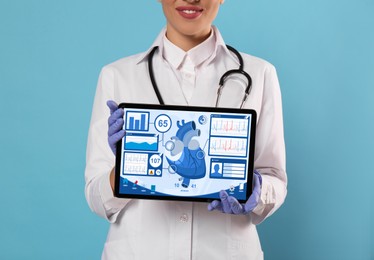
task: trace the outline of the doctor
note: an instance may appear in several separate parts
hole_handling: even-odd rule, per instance
[[[95,97],[88,138],[85,178],[86,182],[85,191],[88,204],[93,211],[111,223],[109,231],[102,255],[102,259],[159,259],[166,260],[183,259],[204,260],[251,259],[256,260],[263,259],[263,253],[255,226],[274,213],[283,204],[287,191],[287,178],[285,170],[285,151],[283,131],[281,96],[275,68],[269,63],[263,60],[243,53],[244,69],[252,78],[252,89],[244,107],[256,110],[258,115],[255,154],[255,191],[246,204],[241,205],[226,193],[221,191],[221,199],[210,203],[201,203],[166,201],[152,201],[132,199],[121,199],[113,197],[115,155],[115,144],[124,134],[121,129],[123,124],[123,109],[117,109],[117,103],[126,102],[158,104],[159,102],[149,77],[148,62],[149,55],[154,46],[158,46],[153,58],[153,70],[160,94],[165,104],[176,105],[215,106],[219,78],[227,71],[238,68],[239,64],[237,57],[226,46],[218,29],[212,25],[223,0],[160,0],[167,21],[166,25],[148,51],[130,57],[126,57],[104,67],[101,72]],[[226,83],[219,105],[226,107],[240,107],[246,82],[239,77],[234,77]]]

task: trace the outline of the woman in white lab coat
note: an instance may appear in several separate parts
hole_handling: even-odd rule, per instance
[[[252,207],[247,210],[245,204],[239,213],[232,208],[225,208],[223,199],[210,204],[206,203],[121,199],[113,197],[113,172],[115,157],[112,150],[115,138],[121,138],[120,125],[116,126],[121,111],[117,110],[114,102],[109,102],[110,110],[107,106],[107,101],[157,104],[159,103],[149,78],[147,57],[154,46],[158,46],[153,59],[154,76],[165,104],[192,106],[215,106],[219,78],[227,71],[238,67],[237,57],[228,50],[217,28],[212,25],[223,0],[160,0],[168,23],[148,51],[130,57],[126,57],[104,67],[101,72],[94,102],[87,147],[86,182],[86,198],[91,209],[100,216],[108,220],[111,224],[101,259],[191,259],[195,260],[218,259],[263,259],[263,253],[255,226],[275,212],[283,204],[287,191],[287,178],[285,170],[285,149],[284,145],[281,95],[275,68],[269,63],[261,59],[242,53],[245,71],[252,77],[252,89],[244,108],[255,109],[258,115],[254,166],[260,178],[256,177],[257,194],[252,195]],[[243,97],[242,80],[229,80],[226,85],[219,106],[230,107],[238,107]],[[108,117],[110,124],[108,137]]]

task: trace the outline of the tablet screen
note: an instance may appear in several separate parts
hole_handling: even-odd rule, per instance
[[[241,202],[245,202],[252,191],[253,167],[256,114],[254,110],[198,107],[167,106],[123,103],[119,105],[124,109],[124,124],[123,128],[126,132],[124,137],[117,145],[115,191],[116,197],[131,198],[158,199],[194,201],[210,201],[219,198],[219,191],[225,190]]]

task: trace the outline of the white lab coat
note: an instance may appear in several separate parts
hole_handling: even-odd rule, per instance
[[[217,211],[209,212],[206,203],[121,199],[113,197],[109,182],[109,173],[114,166],[114,157],[107,143],[107,120],[110,112],[106,105],[106,100],[114,100],[118,103],[129,102],[159,104],[150,81],[147,64],[147,52],[122,59],[103,67],[98,83],[93,109],[87,145],[86,186],[86,198],[91,209],[100,216],[108,220],[111,224],[101,259],[117,260],[122,259],[158,259],[162,260],[189,259],[197,260],[264,259],[255,225],[260,223],[280,207],[286,196],[287,179],[285,169],[285,153],[282,116],[281,95],[275,68],[266,61],[246,54],[242,54],[246,71],[252,76],[253,86],[245,107],[255,109],[258,115],[254,166],[262,175],[262,186],[260,203],[249,216],[240,216],[225,214]],[[218,79],[225,71],[238,67],[236,56],[227,50],[220,34],[215,27],[218,43],[217,56],[196,75],[196,88],[188,105],[177,80],[170,67],[157,51],[154,57],[154,73],[161,93],[166,104],[206,106],[215,106]],[[219,106],[236,107],[241,103],[243,81],[235,77],[227,82]],[[164,30],[152,46],[161,44]]]

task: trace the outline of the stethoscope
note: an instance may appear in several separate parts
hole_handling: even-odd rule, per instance
[[[244,71],[244,64],[243,59],[239,52],[234,48],[228,45],[226,45],[228,49],[236,55],[240,64],[238,69],[233,69],[226,72],[222,75],[219,81],[219,87],[217,91],[217,95],[215,107],[218,107],[219,102],[221,95],[222,90],[226,81],[228,77],[234,74],[240,74],[245,76],[247,80],[247,84],[243,98],[241,103],[240,108],[242,108],[250,92],[252,83],[252,79],[248,73]],[[149,54],[148,59],[148,67],[150,78],[152,84],[157,97],[160,104],[163,105],[165,104],[159,91],[159,89],[155,80],[153,69],[153,58],[154,54],[158,47],[159,46],[155,46]]]

